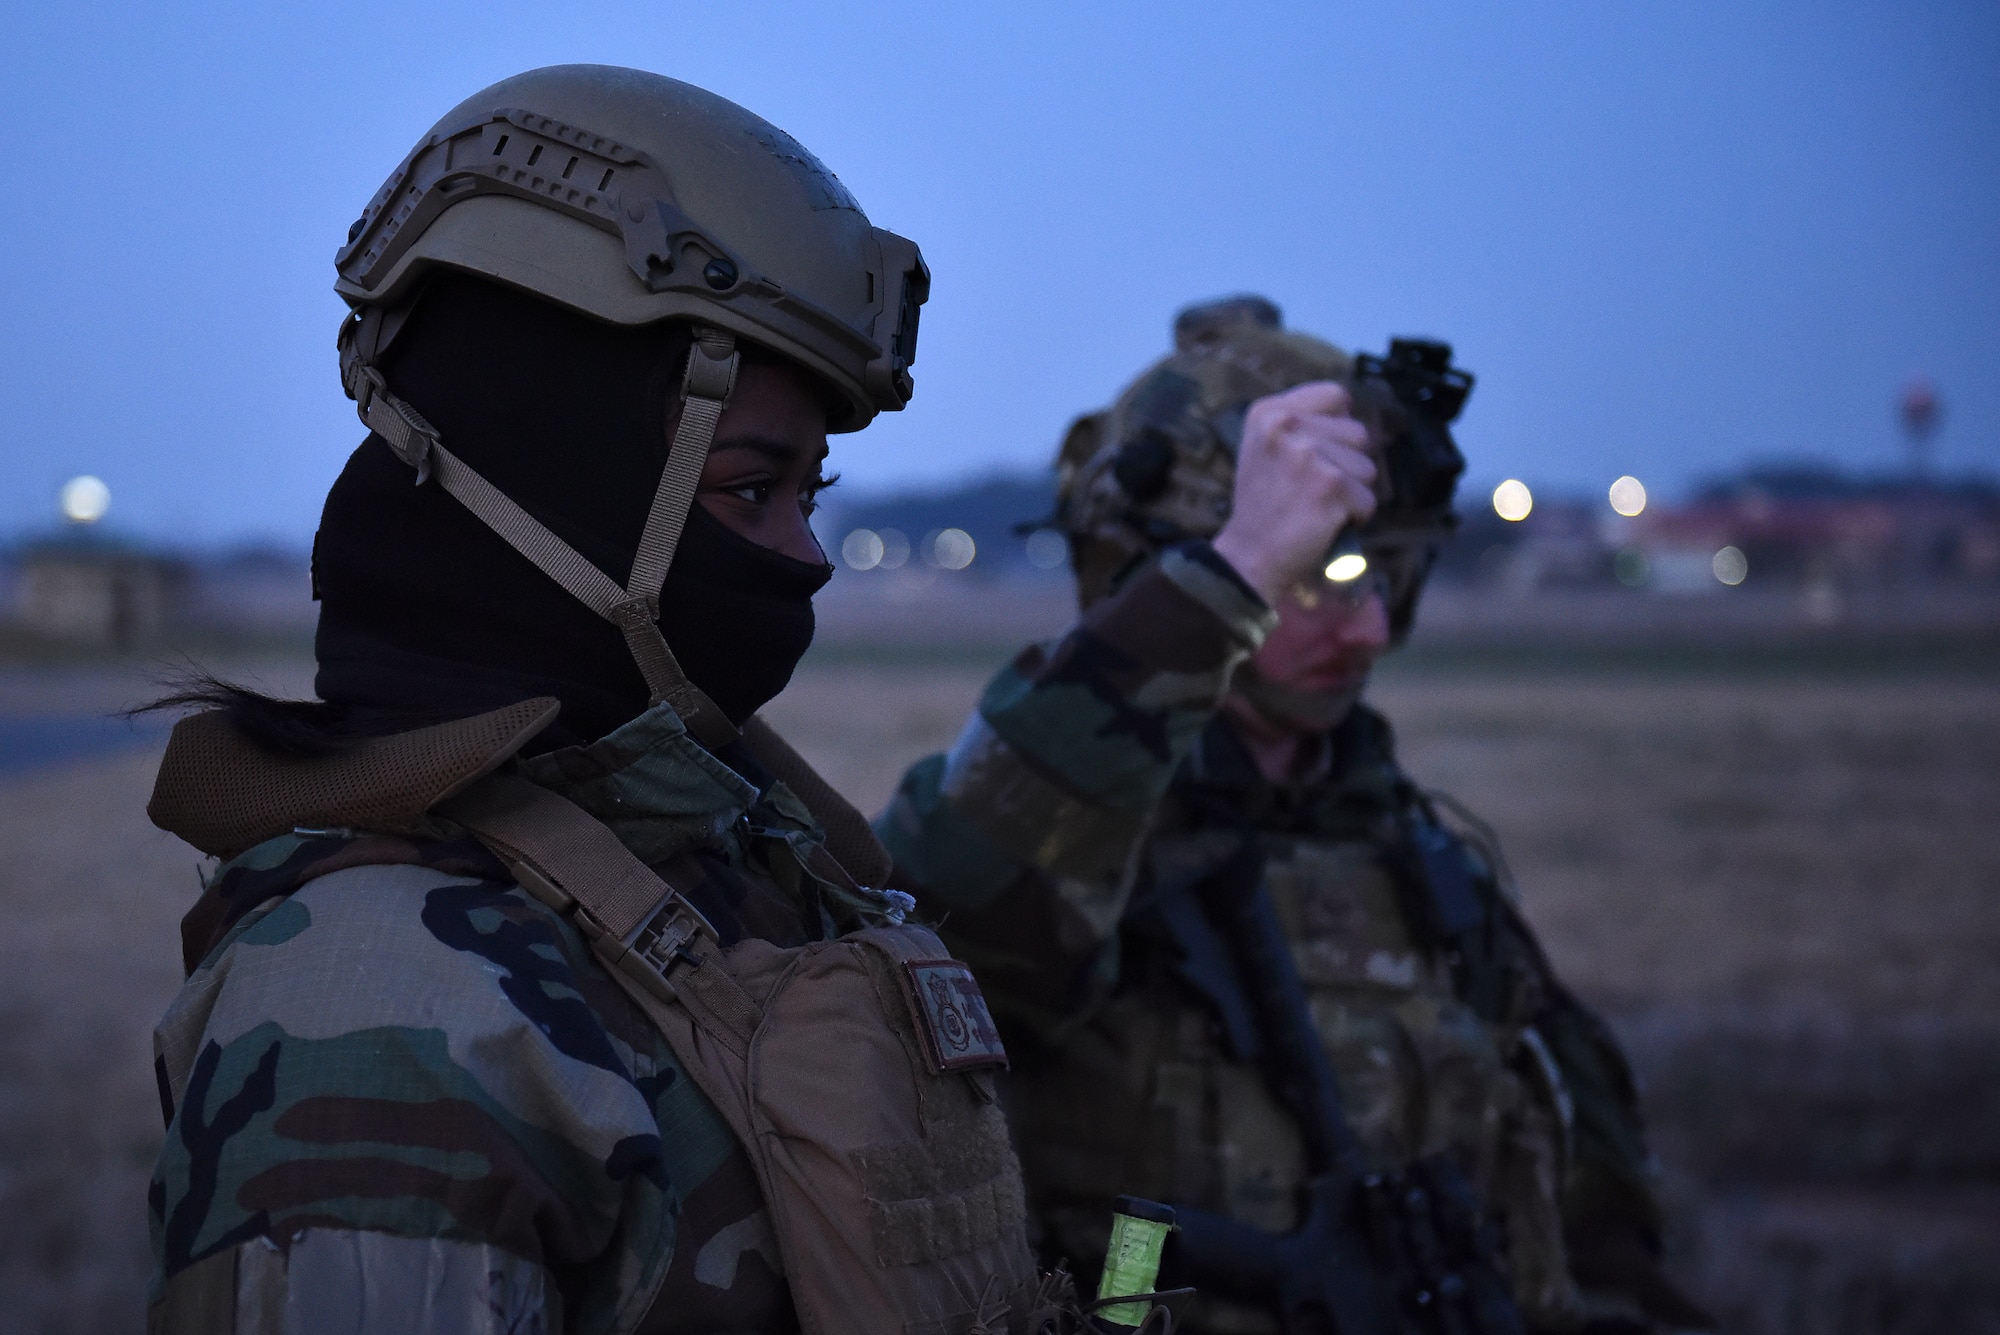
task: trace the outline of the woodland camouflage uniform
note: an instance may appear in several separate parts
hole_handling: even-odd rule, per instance
[[[1276,328],[1276,309],[1256,301],[1217,308],[1217,320],[1183,320],[1177,352],[1142,376],[1111,409],[1073,425],[1061,456],[1062,509],[1086,609],[1067,636],[1025,650],[990,683],[955,747],[912,768],[876,828],[949,945],[978,972],[1015,1060],[1004,1089],[1045,1259],[1069,1256],[1086,1278],[1100,1261],[1102,1204],[1119,1191],[1215,1210],[1279,1233],[1297,1226],[1306,1171],[1298,1127],[1245,1056],[1248,1016],[1203,981],[1164,924],[1175,895],[1204,880],[1253,838],[1355,1128],[1383,1167],[1455,1150],[1501,1222],[1516,1296],[1534,1326],[1574,1330],[1592,1316],[1631,1318],[1634,1328],[1703,1320],[1658,1274],[1660,1212],[1631,1080],[1611,1034],[1556,981],[1524,920],[1492,843],[1439,819],[1456,808],[1428,796],[1397,765],[1387,720],[1358,706],[1324,738],[1330,764],[1315,779],[1268,783],[1218,711],[1235,671],[1260,644],[1276,616],[1206,543],[1226,515],[1237,438],[1249,400],[1309,379],[1348,379],[1349,359],[1319,341]],[[1470,880],[1485,914],[1478,933],[1445,938],[1424,906],[1418,838]],[[1385,553],[1392,624],[1406,630],[1430,552]],[[1194,1329],[1275,1331],[1274,1318],[1252,1308],[1198,1296]],[[1382,417],[1357,390],[1357,415],[1379,427]]]
[[[313,549],[318,700],[280,701],[213,681],[173,702],[215,705],[176,724],[148,810],[155,822],[218,860],[182,930],[187,981],[155,1033],[166,1139],[150,1190],[156,1335],[456,1335],[477,1332],[1022,1335],[1042,1293],[1023,1231],[1023,1190],[991,1079],[1006,1057],[973,978],[882,884],[890,864],[861,817],[758,719],[812,639],[811,596],[832,572],[804,525],[813,483],[775,500],[815,560],[737,534],[696,497],[729,408],[744,364],[788,365],[842,431],[904,406],[928,274],[913,243],[872,226],[825,166],[778,128],[705,91],[641,71],[576,65],[529,71],[472,96],[421,140],[356,222],[338,256],[343,381],[370,430],[332,490]],[[790,447],[795,478],[823,452],[818,425],[748,451]]]
[[[184,930],[191,977],[157,1031],[158,1067],[170,1132],[151,1191],[155,1250],[163,1279],[252,1239],[299,1237],[367,1249],[367,1271],[384,1286],[400,1267],[419,1274],[441,1251],[502,1278],[488,1292],[537,1312],[554,1286],[569,1330],[796,1330],[765,1205],[742,1147],[654,1028],[611,980],[569,919],[525,893],[486,847],[435,817],[426,836],[304,831],[268,840],[219,866]],[[860,921],[804,869],[793,846],[823,838],[799,800],[741,750],[726,764],[693,742],[668,707],[658,707],[599,742],[518,761],[519,773],[610,823],[624,843],[697,901],[725,941],[811,942]]]

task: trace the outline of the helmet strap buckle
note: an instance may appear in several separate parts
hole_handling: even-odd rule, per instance
[[[683,378],[682,396],[726,401],[733,389],[740,362],[733,336],[724,331],[704,326],[697,327]]]
[[[371,431],[385,441],[397,458],[416,471],[416,485],[422,486],[431,477],[433,452],[438,448],[439,433],[414,407],[389,392],[384,376],[376,367],[364,365],[357,369],[357,415]]]

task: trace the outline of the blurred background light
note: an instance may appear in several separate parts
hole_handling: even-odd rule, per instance
[[[1748,575],[1748,563],[1745,554],[1737,547],[1730,545],[1722,548],[1715,553],[1711,565],[1716,579],[1724,585],[1733,586],[1741,584]]]
[[[860,571],[870,570],[881,564],[885,548],[881,536],[873,531],[865,528],[851,531],[843,541],[840,549],[842,560],[849,568]]]
[[[1647,503],[1646,491],[1642,483],[1634,476],[1626,475],[1620,477],[1610,485],[1609,494],[1610,507],[1621,516],[1635,517],[1644,511]]]
[[[898,569],[906,564],[911,556],[912,546],[908,537],[901,530],[891,527],[883,527],[878,533],[883,549],[879,561],[880,569]]]
[[[932,563],[945,570],[960,570],[969,566],[976,557],[976,545],[972,537],[961,528],[945,528],[933,535],[926,544]]]
[[[1530,490],[1524,483],[1516,479],[1507,479],[1498,485],[1493,492],[1492,501],[1494,510],[1502,519],[1512,522],[1524,520],[1532,510],[1533,500]]]
[[[103,517],[109,507],[110,493],[107,485],[99,477],[83,475],[72,479],[63,486],[60,493],[60,506],[65,518],[74,523],[83,524],[94,523]]]
[[[1042,528],[1030,533],[1026,541],[1026,556],[1030,564],[1038,569],[1051,570],[1060,568],[1068,559],[1069,550],[1067,538],[1058,530],[1051,528]]]

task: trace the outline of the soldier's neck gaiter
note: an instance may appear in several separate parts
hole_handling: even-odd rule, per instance
[[[1231,682],[1231,691],[1245,700],[1262,716],[1278,727],[1303,734],[1323,733],[1335,727],[1348,717],[1363,694],[1365,680],[1338,691],[1308,691],[1281,685],[1259,675],[1254,662],[1244,662]]]
[[[831,564],[802,562],[741,537],[695,503],[662,593],[661,630],[690,680],[703,689],[723,712],[738,724],[783,690],[816,631],[812,598],[834,573]]]
[[[580,603],[434,484],[424,485],[377,439],[356,449],[328,496],[314,548],[314,576],[321,607],[316,643],[319,696],[363,716],[453,718],[542,694],[561,699],[562,715],[532,750],[596,740],[645,710],[649,694],[620,632]],[[614,327],[477,279],[449,274],[434,280],[384,360],[389,383],[432,422],[453,451],[616,581],[625,580],[668,450],[667,422],[689,340],[684,326]],[[811,597],[831,570],[773,553],[729,531],[696,504],[662,595],[662,629],[690,679],[739,722],[781,690],[813,635]]]

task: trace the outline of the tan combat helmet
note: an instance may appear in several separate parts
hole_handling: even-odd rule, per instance
[[[1386,578],[1392,630],[1406,634],[1425,572],[1452,526],[1451,493],[1462,464],[1445,428],[1470,390],[1471,377],[1449,366],[1449,349],[1441,344],[1396,339],[1389,358],[1354,357],[1311,335],[1284,328],[1280,308],[1262,296],[1239,296],[1188,307],[1174,320],[1174,352],[1139,375],[1108,409],[1084,415],[1070,424],[1059,453],[1057,523],[1069,537],[1081,601],[1086,605],[1103,596],[1148,555],[1174,542],[1213,537],[1230,515],[1236,455],[1248,406],[1257,399],[1313,380],[1333,380],[1349,387],[1381,469],[1377,515],[1358,535],[1370,565]],[[1449,411],[1411,410],[1431,394]]]
[[[930,275],[914,243],[871,225],[842,183],[790,135],[729,101],[680,81],[632,69],[574,64],[529,71],[474,94],[439,121],[374,195],[336,256],[337,291],[352,308],[340,332],[342,381],[365,423],[425,480],[432,478],[566,589],[623,630],[656,700],[669,699],[702,740],[728,740],[728,721],[681,674],[657,629],[657,600],[738,365],[737,339],[748,340],[808,368],[836,390],[843,405],[829,429],[850,432],[909,402],[920,307],[928,295]],[[619,325],[685,320],[695,327],[676,435],[626,587],[616,584],[451,453],[434,428],[389,385],[377,364],[414,305],[426,274],[441,268],[473,273]]]

